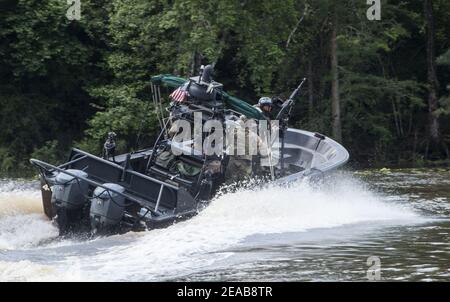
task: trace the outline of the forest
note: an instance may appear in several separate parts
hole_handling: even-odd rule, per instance
[[[416,166],[438,163],[450,163],[450,0],[381,0],[380,20],[370,20],[368,11],[376,1],[356,0],[208,0],[0,0],[0,174],[22,176],[33,173],[28,160],[33,156],[53,163],[66,158],[72,146],[99,154],[107,133],[112,130],[118,134],[120,150],[135,150],[152,143],[158,131],[158,122],[151,103],[150,76],[168,73],[184,77],[196,75],[202,64],[215,64],[215,81],[223,83],[226,91],[253,104],[262,96],[277,96],[286,99],[303,76],[309,79],[297,101],[291,117],[291,126],[325,134],[339,141],[349,150],[353,167]],[[68,12],[78,1],[80,18],[69,18]]]

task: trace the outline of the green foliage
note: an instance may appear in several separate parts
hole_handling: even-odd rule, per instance
[[[5,147],[1,147],[0,150],[0,173],[2,174],[10,172],[15,168],[15,163],[16,159],[14,155],[10,149]]]
[[[450,49],[448,50],[443,54],[439,57],[438,56],[437,63],[440,65],[450,65]]]
[[[448,93],[450,90],[450,84],[448,84],[446,88],[446,95],[440,98],[439,101],[440,107],[441,108],[437,109],[436,114],[440,116],[443,115],[450,115],[450,97]],[[438,57],[437,62],[440,65],[448,71],[449,71],[450,67],[450,49],[448,49],[445,53]],[[450,81],[449,77],[446,81]]]
[[[107,80],[107,75],[102,68],[101,54],[104,50],[99,36],[102,32],[91,25],[69,21],[66,16],[67,5],[65,1],[53,0],[38,1],[18,0],[7,0],[0,3],[0,77],[0,148],[8,149],[8,152],[2,152],[3,162],[7,159],[7,170],[29,170],[28,159],[34,151],[46,145],[46,141],[59,140],[58,149],[65,150],[71,144],[73,139],[81,136],[86,120],[92,113],[89,103],[93,101],[87,91],[87,85],[97,85],[103,80]],[[82,3],[88,7],[93,3],[87,0]],[[92,18],[96,25],[101,23],[97,19]]]
[[[440,116],[441,115],[450,115],[450,96],[446,96],[439,99],[440,108],[436,110],[436,112],[435,113]]]
[[[57,140],[53,140],[51,141],[47,141],[42,147],[38,148],[37,148],[31,153],[31,157],[34,158],[38,159],[57,165],[61,164],[67,157],[67,150],[62,149]]]
[[[262,95],[276,95],[287,97],[301,77],[307,76],[310,86],[296,104],[292,116],[293,125],[326,134],[331,134],[330,73],[330,36],[333,25],[337,31],[339,76],[344,145],[351,150],[352,158],[362,162],[411,160],[423,157],[427,130],[425,36],[422,1],[382,0],[382,20],[373,22],[366,19],[367,1],[295,0],[280,1],[232,0],[194,1],[190,0],[82,0],[82,20],[70,21],[65,17],[67,3],[60,0],[5,0],[0,3],[0,138],[0,171],[29,170],[28,160],[31,155],[54,162],[64,158],[63,153],[73,145],[99,155],[107,133],[114,130],[118,135],[119,151],[137,148],[136,134],[140,133],[140,145],[150,145],[158,129],[158,124],[151,101],[150,76],[168,72],[185,77],[195,75],[202,64],[215,63],[216,79],[224,84],[228,91],[254,102]],[[441,130],[443,137],[450,135],[450,98],[446,86],[450,81],[449,67],[450,63],[450,1],[436,0],[434,4],[436,27],[436,47],[439,82],[439,107],[435,112],[442,119]],[[331,14],[336,9],[338,23],[332,24]],[[162,91],[165,98],[170,91]]]

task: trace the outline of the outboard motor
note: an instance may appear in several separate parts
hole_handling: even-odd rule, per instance
[[[94,197],[91,203],[90,213],[91,229],[98,231],[106,231],[118,225],[122,218],[124,213],[125,203],[125,198],[121,195],[120,195],[115,192],[124,193],[125,188],[117,184],[111,183],[107,183],[103,185],[115,191],[108,190],[102,187],[97,187],[94,191]]]
[[[73,174],[70,175],[60,171],[55,177],[51,200],[52,204],[56,211],[57,216],[56,219],[61,233],[65,233],[70,223],[77,222],[81,220],[83,208],[87,201],[86,197],[88,194],[89,184],[86,182],[76,177],[82,177],[87,178],[88,174],[85,172],[80,170],[68,169],[67,172]]]

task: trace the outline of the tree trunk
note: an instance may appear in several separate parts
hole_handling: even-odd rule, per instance
[[[439,139],[439,123],[438,116],[434,113],[438,108],[438,98],[437,93],[439,85],[436,74],[435,51],[435,36],[433,6],[432,0],[424,0],[424,11],[426,23],[426,50],[427,72],[428,96],[428,125],[429,137],[433,143],[438,143]]]
[[[331,37],[331,73],[332,77],[331,88],[332,115],[332,128],[333,136],[338,142],[342,141],[341,112],[340,107],[339,84],[338,64],[337,47],[337,43],[336,39],[337,35],[337,18],[336,3],[333,14],[332,30]]]
[[[201,61],[202,57],[200,53],[196,50],[193,53],[190,72],[191,72],[190,76],[195,76],[197,75],[201,65]]]
[[[313,74],[312,57],[310,54],[308,62],[308,112],[309,122],[311,122],[312,121],[314,105],[314,99]]]

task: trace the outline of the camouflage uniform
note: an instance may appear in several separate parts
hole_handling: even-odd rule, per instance
[[[247,179],[253,176],[253,161],[255,156],[259,156],[255,153],[256,154],[251,154],[251,147],[256,149],[253,151],[257,151],[256,147],[264,148],[261,140],[257,134],[253,131],[248,128],[241,127],[237,127],[235,130],[233,140],[236,136],[240,137],[245,135],[245,141],[243,142],[238,140],[234,145],[234,150],[229,141],[226,146],[227,152],[230,156],[225,175],[225,178],[229,184],[230,183]],[[238,150],[245,151],[243,155],[239,155]]]

